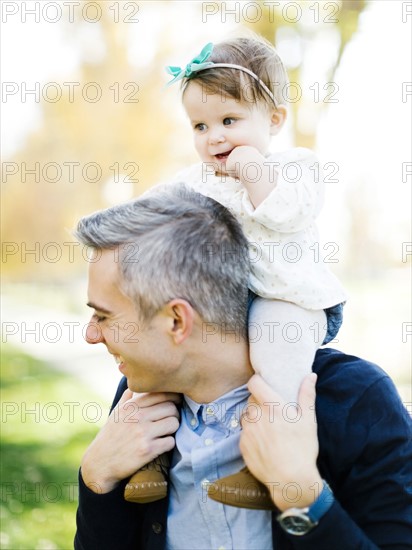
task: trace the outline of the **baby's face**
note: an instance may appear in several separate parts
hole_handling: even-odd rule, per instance
[[[183,96],[183,104],[191,123],[194,135],[194,142],[196,150],[202,161],[214,165],[216,173],[225,173],[225,164],[229,155],[234,148],[240,146],[250,146],[255,148],[263,155],[267,154],[271,136],[276,132],[272,113],[265,105],[238,101],[231,97],[225,96],[219,93],[205,95],[201,85],[191,81],[187,86]]]

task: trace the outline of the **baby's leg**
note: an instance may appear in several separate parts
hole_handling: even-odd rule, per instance
[[[304,376],[310,373],[316,352],[325,338],[327,321],[325,312],[321,310],[314,311],[305,309],[292,303],[278,300],[269,300],[258,297],[252,303],[249,314],[249,329],[250,355],[252,366],[279,395],[288,402],[296,402],[300,385]]]

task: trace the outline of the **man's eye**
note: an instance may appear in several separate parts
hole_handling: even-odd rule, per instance
[[[235,119],[231,117],[227,117],[223,120],[223,124],[226,125],[230,125],[234,123],[235,121]]]
[[[195,125],[194,129],[201,132],[205,131],[206,127],[206,124],[202,123],[199,123]]]

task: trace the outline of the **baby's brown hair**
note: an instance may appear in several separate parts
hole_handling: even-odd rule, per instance
[[[283,64],[273,45],[264,38],[257,35],[253,36],[234,38],[215,44],[211,55],[208,60],[217,63],[228,63],[242,66],[256,74],[271,91],[276,101],[276,106],[285,104],[284,95],[284,90],[289,81]],[[212,94],[219,93],[223,96],[228,96],[240,101],[254,103],[264,101],[269,108],[273,108],[273,101],[256,79],[241,70],[223,67],[210,68],[195,73],[182,81],[183,93],[186,87],[191,81],[195,81],[202,86],[205,94]]]

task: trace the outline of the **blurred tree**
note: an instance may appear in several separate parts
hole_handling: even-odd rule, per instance
[[[63,244],[73,240],[68,232],[81,215],[108,205],[112,202],[139,195],[162,175],[165,165],[158,160],[163,156],[166,162],[170,161],[168,150],[176,130],[162,90],[164,84],[158,71],[142,67],[138,71],[129,63],[127,41],[130,28],[121,16],[116,23],[104,0],[99,0],[102,16],[94,28],[96,34],[92,40],[85,41],[84,37],[90,30],[90,24],[78,19],[66,26],[67,40],[77,45],[83,41],[82,53],[83,62],[78,74],[65,80],[76,83],[69,86],[59,83],[62,94],[58,102],[40,100],[43,121],[41,129],[30,134],[23,148],[6,161],[16,163],[17,174],[3,176],[2,193],[2,239],[9,243],[7,260],[3,265],[3,272],[17,278],[52,280],[67,275],[69,248]],[[56,90],[41,83],[41,93],[53,99]],[[60,250],[64,252],[61,259],[53,261]],[[162,61],[155,59],[155,66],[162,66]],[[157,2],[160,10],[165,2]],[[52,242],[58,243],[56,247],[48,246]],[[35,170],[35,175],[25,171]],[[101,99],[94,100],[101,92]]]
[[[330,94],[330,100],[337,88],[332,85],[336,71],[346,47],[358,29],[360,15],[367,5],[367,0],[340,0],[332,2],[318,1],[311,3],[306,0],[294,2],[301,9],[291,9],[292,5],[287,3],[272,3],[258,0],[262,11],[263,17],[252,22],[244,19],[244,25],[278,46],[282,47],[282,38],[290,43],[293,39],[300,42],[301,58],[299,63],[287,67],[290,81],[301,87],[303,80],[302,74],[310,53],[307,46],[324,32],[335,32],[337,36],[335,57],[330,56],[331,62],[318,89],[312,86],[312,93],[305,89],[299,101],[289,101],[289,107],[292,111],[293,121],[294,140],[297,145],[311,148],[315,147],[317,122],[327,104],[324,97]],[[310,107],[311,112],[312,125],[306,124],[304,130],[299,123],[301,113]]]
[[[152,63],[137,67],[130,62],[128,43],[131,27],[121,19],[115,23],[104,0],[100,0],[102,19],[94,25],[94,39],[85,42],[84,37],[90,30],[90,24],[80,21],[68,24],[65,30],[68,42],[82,46],[83,61],[78,73],[67,81],[77,81],[74,87],[61,86],[63,96],[56,102],[41,100],[43,123],[41,129],[29,135],[24,148],[7,160],[16,163],[19,171],[2,184],[2,239],[15,244],[17,252],[8,255],[3,273],[19,278],[59,279],[67,276],[67,269],[76,265],[67,265],[69,256],[64,243],[72,240],[68,231],[81,215],[132,195],[138,195],[179,166],[187,154],[178,144],[183,131],[175,124],[172,94],[164,94],[162,72],[152,68],[163,66],[173,40],[167,16],[158,18],[161,31],[155,45]],[[335,33],[336,54],[325,57],[330,60],[322,82],[331,82],[344,51],[357,29],[360,15],[366,6],[366,0],[353,0],[341,2],[296,2],[309,17],[302,17],[296,22],[292,11],[285,17],[284,4],[259,1],[264,16],[252,24],[244,19],[242,24],[261,34],[287,52],[299,44],[300,60],[289,65],[290,81],[301,85],[305,77],[303,72],[310,52],[310,45],[325,33]],[[300,101],[290,102],[296,145],[311,147],[315,146],[317,122],[325,106],[322,84],[320,101],[312,101],[316,90],[303,94]],[[158,1],[153,9],[156,17],[170,12],[176,2]],[[62,260],[53,261],[57,252],[46,245],[55,241],[64,253]],[[25,167],[32,170],[37,167],[38,175],[30,174],[22,178]],[[202,10],[202,3],[190,3],[193,9]],[[100,90],[102,95],[98,102],[92,100]],[[37,252],[24,256],[24,248]]]

